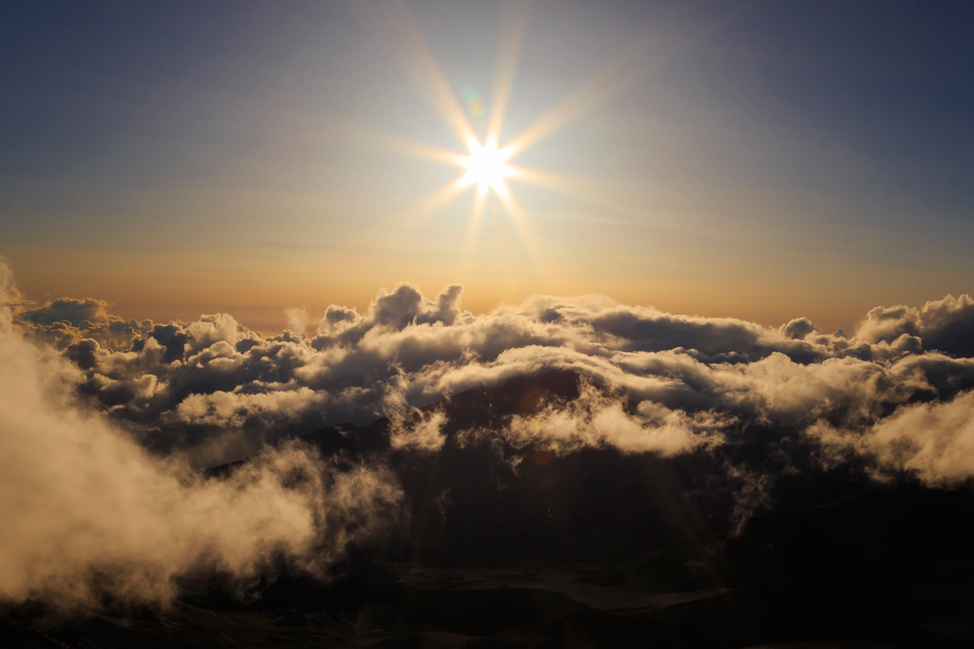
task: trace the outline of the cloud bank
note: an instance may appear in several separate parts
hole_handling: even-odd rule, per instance
[[[676,315],[595,296],[568,298],[540,296],[478,316],[460,308],[461,286],[449,286],[431,300],[409,283],[379,293],[366,312],[332,304],[315,325],[304,310],[287,310],[285,332],[267,336],[243,327],[229,314],[204,315],[194,322],[124,321],[99,299],[63,299],[37,306],[10,295],[1,313],[0,506],[12,532],[0,539],[0,581],[14,595],[50,588],[80,601],[90,597],[94,576],[135,597],[165,602],[176,577],[207,561],[243,577],[257,573],[269,557],[281,555],[312,572],[339,556],[348,543],[371,536],[395,518],[402,495],[392,475],[378,464],[339,471],[298,444],[264,445],[339,422],[366,424],[388,415],[391,451],[441,452],[448,418],[441,409],[416,410],[470,389],[558,370],[579,377],[578,398],[545,402],[507,416],[500,425],[460,430],[457,444],[502,443],[513,449],[541,448],[560,456],[588,447],[668,457],[757,444],[778,457],[804,447],[819,471],[855,461],[880,481],[905,475],[934,487],[953,487],[974,475],[974,300],[966,295],[929,302],[922,307],[878,307],[868,312],[852,336],[822,333],[805,317],[771,328],[738,319]],[[727,465],[727,480],[742,483],[738,522],[771,501],[774,472],[759,463]],[[257,459],[225,480],[205,480],[194,469],[254,455]]]
[[[849,447],[849,439],[874,439],[869,452],[878,459],[887,457],[875,444],[905,444],[879,432],[926,403],[930,413],[961,406],[974,383],[974,300],[966,295],[929,302],[922,307],[877,307],[866,314],[853,336],[821,333],[804,317],[772,329],[738,319],[673,315],[649,307],[625,306],[599,296],[564,298],[541,296],[479,316],[460,309],[461,287],[452,284],[431,300],[409,283],[381,291],[365,313],[337,305],[329,306],[311,334],[306,333],[307,314],[288,310],[288,328],[281,335],[262,335],[243,327],[228,314],[205,315],[191,323],[124,321],[110,314],[108,305],[95,299],[63,299],[17,312],[14,323],[28,339],[58,351],[78,369],[75,387],[99,411],[136,434],[144,446],[154,449],[192,448],[199,462],[213,464],[250,454],[270,439],[344,421],[365,424],[380,416],[430,404],[467,389],[551,369],[575,371],[612,402],[599,402],[590,390],[579,403],[549,407],[531,421],[515,418],[502,434],[537,441],[541,436],[560,449],[579,444],[610,444],[628,451],[682,452],[763,429]],[[950,469],[932,459],[922,467],[904,460],[899,466],[931,482],[959,479],[974,470],[974,462]],[[949,434],[966,440],[968,432],[946,432],[947,421],[932,414],[925,419],[923,435]],[[414,435],[415,443],[436,450],[436,421]],[[925,455],[947,453],[948,445],[918,445]],[[413,444],[400,434],[397,444]],[[850,448],[868,451],[859,441]]]
[[[9,308],[0,308],[0,521],[0,588],[15,599],[40,595],[63,606],[94,605],[103,597],[165,604],[176,594],[176,579],[200,568],[215,568],[243,582],[262,573],[272,560],[282,560],[301,570],[322,575],[350,543],[371,537],[395,516],[401,494],[395,481],[379,467],[356,467],[340,472],[297,442],[265,450],[226,479],[206,479],[179,455],[155,457],[99,412],[77,406],[76,390],[89,379],[63,355],[29,344],[16,333]],[[49,312],[83,314],[110,322],[102,303],[63,300]],[[52,332],[68,321],[51,321],[41,309],[28,313],[26,322]],[[3,280],[9,283],[9,272],[2,268]],[[148,386],[153,380],[136,378]]]

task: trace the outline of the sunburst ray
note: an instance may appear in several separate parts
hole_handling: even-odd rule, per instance
[[[357,141],[364,145],[401,155],[440,163],[463,168],[463,156],[453,151],[432,145],[410,138],[372,130],[360,129],[355,135]]]
[[[536,269],[540,271],[541,267],[539,255],[536,245],[536,240],[530,227],[523,208],[519,201],[504,181],[495,192],[508,218],[525,248],[529,258]]]
[[[619,49],[608,65],[581,85],[505,144],[500,141],[520,51],[525,36],[531,2],[508,0],[502,7],[491,100],[492,107],[483,141],[478,138],[465,112],[431,52],[413,15],[402,0],[395,0],[381,5],[371,5],[377,18],[417,86],[469,153],[463,155],[401,137],[373,134],[367,140],[395,152],[464,168],[464,172],[451,182],[423,197],[396,215],[397,220],[427,218],[453,201],[471,186],[475,187],[461,259],[472,255],[490,194],[495,195],[528,253],[540,270],[535,242],[525,211],[509,186],[508,181],[527,183],[572,197],[628,217],[646,217],[649,211],[636,209],[615,197],[621,193],[619,187],[509,164],[513,158],[623,91],[652,68],[660,67],[676,52],[720,26],[725,20],[714,21],[694,37],[665,43],[644,38]]]
[[[665,43],[655,43],[648,38],[640,39],[620,47],[605,67],[567,96],[505,145],[512,150],[512,157],[521,153],[603,103],[615,97],[639,79],[660,68],[676,54],[723,27],[736,14],[742,11],[749,3],[741,2],[703,27],[692,36]],[[657,49],[649,56],[654,45]]]
[[[389,221],[396,222],[409,222],[415,224],[423,223],[457,199],[466,190],[469,185],[461,175],[452,181],[421,197],[403,209],[396,212],[389,217]]]
[[[487,194],[488,186],[479,185],[476,190],[471,211],[471,215],[468,225],[463,251],[462,258],[469,258],[472,254],[475,242],[481,226],[486,205]]]
[[[648,49],[648,42],[640,41],[624,47],[614,56],[609,64],[550,109],[505,145],[512,150],[512,157],[518,155],[598,106],[614,97],[634,82],[642,73],[639,63]]]
[[[511,172],[511,179],[529,184],[574,198],[595,206],[602,207],[624,216],[643,217],[648,214],[646,210],[637,209],[621,201],[611,198],[612,194],[618,194],[626,188],[620,184],[583,178],[512,165],[508,165]]]
[[[430,104],[440,115],[462,144],[466,143],[475,133],[465,113],[428,46],[412,12],[402,0],[394,0],[368,6],[375,23],[381,28],[388,42],[397,49],[397,58],[403,62],[413,81]]]
[[[519,57],[528,22],[531,5],[530,0],[505,2],[502,6],[500,20],[500,29],[491,98],[492,109],[484,141],[499,142]]]

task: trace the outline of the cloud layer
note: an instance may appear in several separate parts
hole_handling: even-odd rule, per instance
[[[839,438],[819,433],[826,425],[846,436],[876,435],[877,426],[919,403],[944,404],[974,386],[974,300],[966,295],[929,302],[922,307],[878,307],[868,312],[853,336],[821,333],[802,317],[773,329],[737,319],[692,317],[621,305],[599,296],[575,298],[539,297],[477,316],[460,309],[461,287],[453,285],[431,300],[411,284],[401,284],[391,291],[381,291],[365,313],[337,305],[329,306],[313,332],[305,333],[306,314],[288,311],[289,328],[281,335],[262,335],[244,328],[228,314],[205,315],[193,323],[126,322],[111,315],[105,302],[64,299],[17,313],[16,324],[27,338],[58,350],[78,368],[77,390],[112,419],[133,431],[147,448],[193,448],[200,463],[216,463],[252,453],[266,440],[345,421],[363,424],[381,416],[433,403],[469,388],[552,369],[573,370],[615,401],[602,403],[586,391],[585,401],[546,411],[531,422],[515,418],[504,435],[549,438],[554,445],[611,444],[628,451],[651,450],[667,453],[696,448],[723,436],[766,428],[779,434],[810,435],[822,443]],[[905,463],[901,465],[934,482],[948,476]],[[433,428],[414,437],[433,450],[438,444]],[[950,470],[950,481],[970,472]],[[926,423],[935,427],[945,423],[930,417]]]
[[[347,543],[370,536],[396,518],[402,493],[382,463],[339,471],[300,445],[282,444],[271,450],[264,444],[342,421],[363,424],[388,415],[391,449],[437,454],[445,442],[445,412],[419,409],[467,390],[546,372],[567,370],[580,378],[577,399],[546,402],[507,417],[498,426],[462,429],[458,444],[501,443],[516,449],[540,448],[559,456],[590,446],[668,457],[756,443],[780,455],[804,447],[817,471],[856,461],[880,481],[906,475],[935,487],[953,486],[974,477],[974,300],[966,295],[929,302],[922,307],[878,307],[868,312],[853,335],[823,333],[802,317],[774,329],[738,319],[683,316],[619,304],[603,297],[538,297],[479,316],[460,309],[461,286],[450,286],[431,300],[410,283],[379,293],[365,313],[332,304],[315,325],[302,310],[287,310],[285,333],[266,336],[243,327],[229,314],[204,315],[194,322],[123,321],[100,300],[64,298],[38,307],[8,296],[13,307],[0,310],[0,418],[0,513],[11,531],[0,540],[0,582],[13,595],[51,588],[74,600],[90,599],[94,576],[112,583],[113,591],[162,602],[173,595],[173,579],[205,561],[245,578],[277,554],[312,572],[340,556]],[[737,520],[769,502],[774,476],[766,466],[726,465],[727,480],[742,483]],[[205,480],[193,469],[256,454],[256,460],[224,480]]]
[[[78,407],[75,390],[89,379],[64,356],[25,342],[15,333],[8,308],[0,308],[0,521],[0,588],[16,598],[39,595],[68,606],[95,604],[101,596],[166,604],[175,593],[175,579],[200,568],[215,568],[242,582],[261,573],[272,560],[283,560],[297,568],[321,575],[341,555],[348,543],[368,538],[395,518],[401,494],[397,483],[382,468],[360,466],[339,472],[306,447],[295,443],[265,450],[226,479],[208,479],[192,469],[182,456],[155,457],[98,412]],[[35,310],[27,321],[54,331],[64,321],[48,321]],[[134,379],[150,385],[153,379]]]

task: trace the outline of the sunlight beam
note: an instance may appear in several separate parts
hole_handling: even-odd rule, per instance
[[[536,268],[541,268],[538,264],[538,256],[534,238],[524,214],[524,211],[520,203],[502,179],[500,186],[495,188],[495,192],[504,210],[515,229]]]
[[[648,211],[636,209],[624,203],[607,197],[608,194],[617,193],[624,188],[617,183],[614,188],[611,183],[594,181],[587,179],[548,172],[518,166],[508,165],[511,179],[559,193],[572,198],[576,198],[590,204],[608,209],[621,215],[636,217],[647,217]]]
[[[463,258],[467,259],[472,255],[476,239],[479,232],[485,209],[488,191],[488,187],[479,185],[476,190],[473,203],[463,250]]]
[[[504,3],[501,8],[499,35],[492,92],[492,106],[485,141],[499,142],[507,106],[512,88],[518,60],[528,22],[531,5],[530,0],[520,2],[515,0]]]
[[[362,130],[355,134],[359,143],[393,153],[410,157],[437,162],[463,168],[463,156],[452,151],[424,143],[420,141],[396,135],[374,131]]]
[[[418,199],[404,209],[397,212],[389,218],[393,221],[410,221],[414,223],[423,223],[451,203],[464,192],[469,185],[463,181],[463,176],[461,176]]]
[[[388,43],[394,44],[398,50],[394,54],[406,67],[410,77],[429,103],[439,114],[461,143],[466,143],[468,139],[475,136],[473,128],[431,51],[411,11],[403,1],[396,0],[377,4],[370,4],[375,23],[381,27]]]
[[[543,115],[506,145],[512,149],[512,157],[521,153],[537,143],[623,91],[639,79],[660,68],[678,53],[703,40],[729,23],[732,18],[746,8],[749,3],[745,1],[737,4],[704,26],[690,37],[667,43],[651,43],[649,38],[642,38],[619,49],[608,65]],[[658,49],[649,59],[650,45],[658,45]]]
[[[512,150],[512,155],[520,154],[537,143],[623,91],[644,73],[639,66],[641,55],[645,54],[647,47],[643,40],[620,50],[608,65],[549,110],[507,144]]]

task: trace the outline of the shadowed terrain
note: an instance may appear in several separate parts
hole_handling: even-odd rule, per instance
[[[56,611],[42,601],[4,602],[0,639],[10,647],[245,646],[508,647],[651,646],[696,647],[802,646],[962,647],[974,640],[974,566],[969,553],[974,507],[970,486],[947,490],[927,488],[907,478],[891,483],[875,482],[851,464],[829,472],[808,465],[776,476],[772,497],[741,517],[743,491],[727,466],[760,466],[770,430],[750,430],[735,444],[669,458],[596,447],[559,454],[542,444],[515,445],[495,437],[470,435],[468,431],[500,428],[512,415],[531,416],[550,403],[567,403],[579,397],[579,377],[571,372],[551,372],[513,379],[496,388],[476,388],[393,421],[381,419],[366,427],[335,426],[302,437],[339,465],[385,462],[400,479],[408,508],[403,524],[388,536],[354,547],[324,580],[282,565],[246,585],[213,571],[182,577],[180,598],[168,609],[147,608],[109,599],[98,613]],[[392,444],[394,430],[422,421],[433,413],[445,414],[442,446],[437,452]],[[223,480],[245,462],[210,469],[211,479]]]

